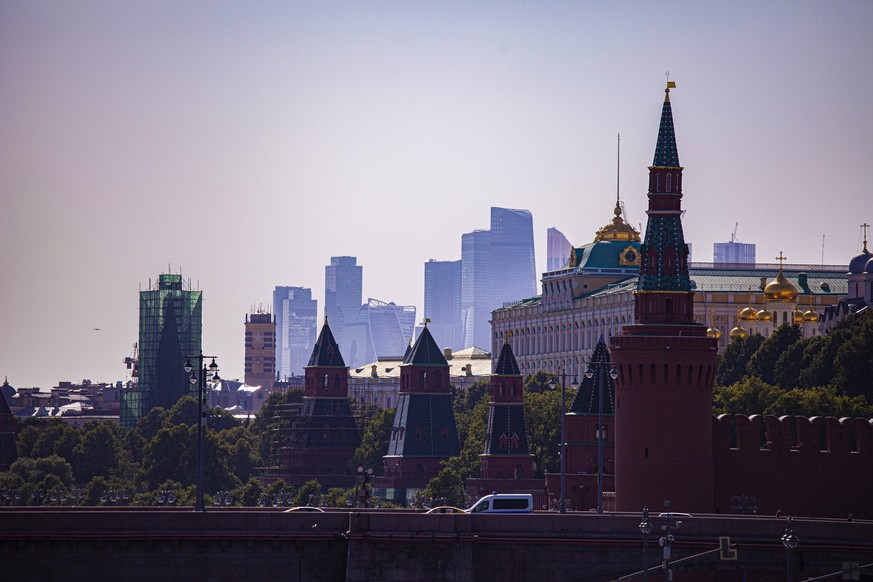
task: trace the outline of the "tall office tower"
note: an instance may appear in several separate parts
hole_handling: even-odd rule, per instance
[[[478,230],[462,235],[461,313],[464,347],[486,347],[491,345],[490,317],[491,311],[507,303],[536,295],[536,281],[532,217],[530,211],[491,207],[491,230]]]
[[[270,392],[275,379],[276,331],[276,324],[271,314],[263,311],[258,311],[246,315],[245,324],[245,350],[244,383],[249,386],[260,386]]]
[[[568,262],[573,247],[563,233],[554,227],[547,228],[547,266],[546,270],[549,272],[562,269]]]
[[[157,282],[153,286],[150,280],[148,290],[140,291],[139,326],[139,381],[136,387],[122,393],[120,421],[123,426],[131,427],[154,407],[171,408],[181,396],[190,394],[196,398],[196,386],[192,386],[183,368],[187,357],[198,354],[201,349],[202,317],[202,292],[192,290],[179,274],[160,274]]]
[[[492,274],[491,279],[494,308],[500,307],[505,303],[531,297],[536,295],[537,273],[536,275],[532,216],[531,211],[491,207],[491,256]]]
[[[742,243],[735,241],[720,243],[714,243],[713,248],[714,264],[750,264],[754,265],[756,262],[756,245],[751,243]]]
[[[317,300],[312,299],[311,288],[284,286],[276,286],[273,296],[273,308],[277,327],[276,332],[276,356],[277,360],[276,373],[279,380],[295,375],[303,375],[303,370],[316,339]]]
[[[344,325],[354,321],[362,304],[362,266],[356,265],[356,257],[350,256],[331,257],[331,264],[325,267],[325,312],[337,343],[345,354],[349,354],[350,345],[344,341]]]
[[[489,323],[491,310],[496,307],[491,299],[491,263],[490,232],[486,230],[478,230],[462,235],[461,272],[461,320],[463,331],[463,347],[490,347],[490,328]]]
[[[440,347],[450,347],[454,352],[463,348],[463,343],[461,323],[461,261],[438,261],[431,258],[425,265],[424,317],[430,319],[429,329],[435,340]]]

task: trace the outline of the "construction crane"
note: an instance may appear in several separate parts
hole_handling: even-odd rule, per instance
[[[733,243],[738,242],[737,238],[738,222],[736,222],[735,227],[732,233],[731,238],[731,242]]]

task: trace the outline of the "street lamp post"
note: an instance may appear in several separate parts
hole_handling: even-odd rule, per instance
[[[206,414],[204,410],[204,398],[206,386],[207,376],[215,381],[220,380],[218,373],[218,366],[215,361],[216,356],[206,356],[201,351],[198,355],[188,356],[183,368],[186,373],[190,373],[189,383],[198,385],[198,422],[197,445],[197,469],[195,511],[205,512],[203,484],[204,462],[204,432],[206,421]],[[192,358],[197,360],[197,367],[199,374],[195,373],[192,363]],[[207,368],[203,361],[210,357],[212,361]]]
[[[560,460],[560,513],[566,513],[566,496],[565,492],[566,470],[566,412],[565,397],[566,375],[562,369],[560,376],[561,376],[561,431]],[[555,389],[555,377],[553,376],[549,383],[551,389]],[[572,385],[574,388],[578,386],[578,382],[574,379]]]
[[[653,528],[648,519],[649,511],[647,507],[643,507],[643,519],[638,527],[644,538],[643,559],[643,578],[644,582],[648,582],[648,537]]]
[[[781,540],[786,549],[787,582],[792,582],[791,555],[791,551],[796,548],[799,542],[799,538],[794,534],[793,525],[793,519],[790,515],[787,519],[786,528]]]
[[[598,443],[598,465],[597,474],[598,478],[597,507],[597,513],[602,514],[603,510],[602,506],[603,490],[603,454],[604,440],[603,435],[604,431],[603,418],[604,395],[606,367],[610,363],[606,361],[604,362],[590,362],[585,372],[586,378],[590,379],[595,375],[592,366],[597,366],[598,412],[598,426],[596,434]],[[618,377],[619,373],[615,367],[611,366],[608,372],[610,378],[614,380]]]

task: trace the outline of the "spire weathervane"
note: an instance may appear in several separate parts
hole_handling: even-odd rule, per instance
[[[863,246],[865,253],[867,250],[867,229],[871,226],[865,222],[865,223],[859,226],[862,228],[863,232]]]

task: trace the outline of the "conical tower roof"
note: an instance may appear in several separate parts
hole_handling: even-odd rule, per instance
[[[307,365],[309,367],[346,367],[338,345],[329,327],[326,317],[324,324],[320,334],[314,346],[312,354]]]
[[[610,355],[602,335],[601,335],[590,361],[590,367],[594,373],[591,378],[584,377],[572,406],[570,412],[579,415],[595,415],[599,413],[599,373],[603,373],[604,384],[603,405],[603,414],[614,415],[614,404],[615,384],[609,374],[610,367]]]
[[[666,90],[665,99],[663,104],[659,131],[653,163],[652,165],[656,167],[680,167],[676,143],[672,111],[669,95],[670,87],[675,84],[669,81]]]
[[[445,358],[442,351],[438,346],[428,328],[426,324],[421,333],[410,350],[408,350],[402,364],[423,365],[433,365],[449,366]]]
[[[521,375],[518,365],[511,347],[507,338],[504,343],[499,356],[494,373],[496,375]]]

